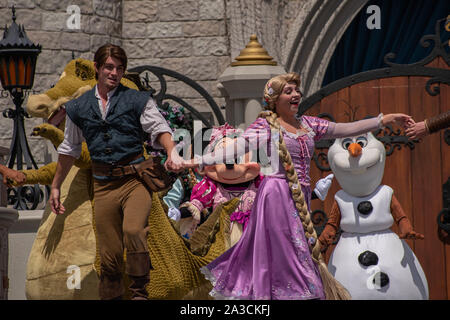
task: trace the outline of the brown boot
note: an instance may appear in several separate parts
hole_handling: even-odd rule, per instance
[[[123,293],[123,289],[122,274],[112,275],[107,275],[103,274],[100,276],[99,289],[99,293],[100,299],[105,300],[121,300]]]
[[[148,293],[146,287],[150,280],[150,276],[149,274],[151,267],[150,257],[148,252],[127,252],[126,272],[129,277],[131,281],[129,288],[131,292],[131,300],[148,300]]]
[[[137,277],[129,275],[131,282],[129,289],[131,293],[131,300],[148,300],[148,293],[146,289],[146,286],[149,282],[149,276],[147,275],[148,276]]]

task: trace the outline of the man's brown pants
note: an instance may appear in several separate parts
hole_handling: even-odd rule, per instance
[[[94,206],[95,222],[101,267],[101,272],[99,288],[100,299],[113,299],[122,296],[124,292],[122,279],[124,246],[127,253],[127,260],[125,272],[129,275],[131,279],[136,278],[142,283],[147,284],[142,279],[148,277],[151,266],[147,243],[148,219],[151,207],[151,195],[144,185],[132,175],[128,175],[115,180],[102,181],[94,178]],[[144,296],[146,287],[138,288]]]

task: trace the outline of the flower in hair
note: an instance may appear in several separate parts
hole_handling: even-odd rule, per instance
[[[269,85],[268,92],[268,94],[271,95],[274,93],[273,87],[272,89]]]

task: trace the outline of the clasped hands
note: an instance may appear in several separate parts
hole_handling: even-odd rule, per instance
[[[409,118],[404,120],[402,124],[402,125],[405,130],[406,135],[409,139],[414,140],[416,140],[422,138],[428,134],[429,134],[425,122],[426,121],[416,122],[410,117]]]
[[[425,121],[417,122],[417,123],[413,120],[411,116],[406,115],[404,114],[399,113],[395,114],[388,114],[383,117],[383,125],[394,122],[402,126],[405,131],[407,137],[412,140],[419,139],[427,135],[428,133],[425,123]]]
[[[174,152],[171,152],[164,164],[165,169],[169,171],[175,172],[177,173],[189,168],[193,168],[198,166],[198,164],[195,164],[193,160],[186,160],[181,157],[176,151],[172,151]]]

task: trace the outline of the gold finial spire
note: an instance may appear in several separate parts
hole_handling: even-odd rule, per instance
[[[254,34],[250,36],[250,41],[242,51],[241,51],[239,56],[234,59],[238,61],[236,61],[231,63],[231,66],[258,65],[277,65],[277,61],[273,61],[273,57],[269,56],[268,53],[257,40],[257,36]]]

